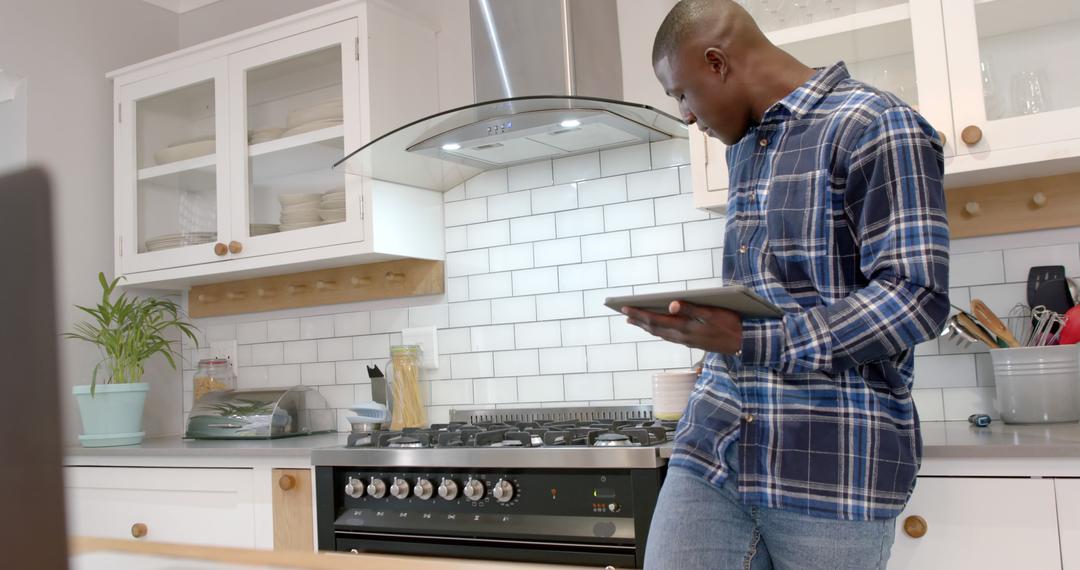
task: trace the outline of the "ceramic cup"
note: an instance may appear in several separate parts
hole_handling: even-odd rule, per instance
[[[678,420],[682,417],[688,402],[689,397],[698,376],[697,372],[690,370],[685,371],[661,372],[653,375],[653,413],[656,418],[663,420]]]

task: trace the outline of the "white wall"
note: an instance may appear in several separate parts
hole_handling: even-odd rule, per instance
[[[93,2],[53,0],[0,0],[0,68],[28,81],[28,160],[48,167],[54,186],[54,216],[57,275],[58,328],[65,331],[78,316],[72,305],[92,303],[99,295],[96,272],[112,273],[113,200],[112,159],[112,86],[104,76],[107,71],[174,50],[177,44],[177,15],[137,0],[98,0]],[[79,429],[70,386],[86,383],[98,355],[95,349],[66,342],[61,344],[62,399],[65,441],[73,442]],[[178,374],[165,373],[156,366],[150,369],[155,385],[148,406],[163,413],[150,414],[147,429],[152,432],[175,431],[178,424],[175,413],[164,413],[179,408]]]
[[[17,168],[25,165],[27,156],[27,104],[26,81],[22,78],[6,73],[0,68],[0,172]]]
[[[622,54],[622,74],[624,86],[624,99],[631,102],[649,105],[678,117],[678,109],[673,99],[666,95],[655,78],[651,63],[652,45],[657,30],[664,17],[675,4],[677,0],[656,0],[645,2],[638,0],[616,0],[619,22],[620,43]]]
[[[329,3],[335,0],[223,0],[179,15],[178,47],[183,48],[249,28]]]

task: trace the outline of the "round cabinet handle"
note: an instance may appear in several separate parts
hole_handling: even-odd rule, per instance
[[[234,240],[229,243],[228,247],[228,251],[233,254],[238,254],[242,252],[243,248],[242,244],[239,242]]]
[[[296,486],[296,478],[291,475],[284,475],[279,478],[278,484],[279,488],[284,491],[288,491],[292,489]]]
[[[961,133],[961,138],[966,145],[974,145],[978,143],[982,140],[983,134],[982,130],[978,126],[972,125],[963,129]]]
[[[146,524],[142,523],[136,523],[131,526],[131,536],[137,539],[144,537],[148,534],[148,528]]]
[[[927,521],[922,517],[915,514],[904,519],[903,524],[903,530],[909,537],[918,539],[924,536],[928,529]]]
[[[214,245],[214,253],[218,256],[224,256],[228,251],[228,246],[223,243],[219,242]]]
[[[947,137],[945,133],[941,131],[937,131],[937,135],[938,135],[941,141],[942,147],[947,146],[948,142],[948,141]]]

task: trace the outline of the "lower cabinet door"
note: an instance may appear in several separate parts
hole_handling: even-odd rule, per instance
[[[69,467],[65,469],[68,528],[70,536],[139,539],[162,542],[251,548],[255,546],[255,508],[252,492],[253,471],[249,469],[226,469],[107,467]]]
[[[1080,479],[1056,479],[1055,484],[1057,500],[1057,510],[1061,544],[1062,566],[1063,570],[1080,570]]]
[[[919,478],[911,502],[897,520],[895,540],[888,569],[893,570],[975,569],[980,570],[1056,570],[1061,568],[1055,501],[1054,481],[1050,479],[949,478]]]

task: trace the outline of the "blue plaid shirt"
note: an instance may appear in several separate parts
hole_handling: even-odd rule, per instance
[[[934,129],[918,114],[894,96],[851,79],[843,63],[823,70],[765,112],[762,121],[726,152],[731,175],[722,272],[728,282],[746,285],[786,311],[782,319],[745,320],[740,357],[709,353],[676,436],[671,465],[687,468],[719,487],[728,475],[723,453],[731,444],[738,444],[738,487],[743,503],[838,519],[863,520],[893,518],[901,512],[913,489],[923,447],[912,397],[913,346],[938,334],[948,313],[948,227],[945,212],[942,147]]]

